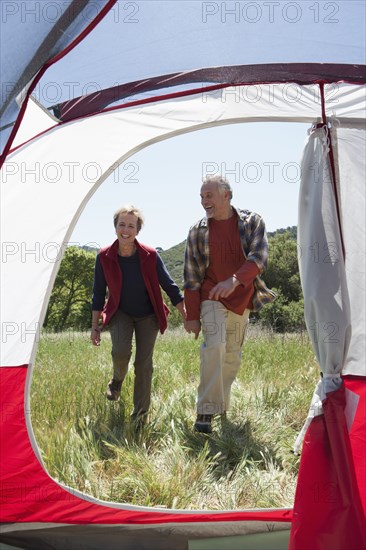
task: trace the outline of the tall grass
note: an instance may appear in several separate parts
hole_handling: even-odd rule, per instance
[[[305,335],[280,335],[249,332],[244,349],[241,371],[233,387],[231,408],[226,421],[214,420],[214,431],[210,436],[193,432],[196,394],[199,376],[199,343],[178,328],[158,338],[155,350],[152,402],[148,425],[137,434],[128,418],[132,411],[133,367],[124,382],[120,402],[109,402],[105,397],[105,389],[111,374],[110,339],[107,333],[103,334],[102,345],[97,349],[90,344],[88,333],[44,334],[39,347],[31,389],[31,409],[33,429],[47,469],[54,478],[70,486],[104,500],[180,509],[231,509],[261,507],[279,507],[292,505],[299,458],[292,453],[293,443],[305,419],[313,390],[318,378],[318,369],[310,343]]]

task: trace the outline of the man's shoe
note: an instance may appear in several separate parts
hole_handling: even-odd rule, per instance
[[[117,401],[120,396],[121,391],[122,381],[118,381],[114,379],[111,379],[107,386],[106,395],[107,399],[111,401]]]
[[[207,434],[212,433],[212,424],[211,426],[212,419],[212,415],[197,414],[197,418],[194,427],[195,431],[202,433],[206,433]]]

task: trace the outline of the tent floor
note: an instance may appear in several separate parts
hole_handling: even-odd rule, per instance
[[[288,548],[290,531],[279,531],[268,533],[253,534],[237,536],[227,536],[203,539],[189,540],[188,543],[188,550],[287,550]]]
[[[16,548],[26,550],[69,550],[73,548],[80,550],[99,550],[103,548],[111,550],[144,550],[209,550],[287,550],[290,530],[288,524],[283,524],[281,529],[268,532],[253,532],[244,535],[244,528],[239,535],[238,525],[234,528],[227,524],[220,529],[218,525],[206,526],[200,523],[200,533],[191,531],[178,524],[174,524],[165,529],[142,526],[138,528],[124,525],[119,526],[113,525],[107,526],[85,525],[26,524],[3,524],[0,533],[0,550],[8,550]]]

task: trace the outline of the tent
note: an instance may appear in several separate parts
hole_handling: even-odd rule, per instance
[[[2,343],[0,376],[1,400],[1,542],[24,548],[185,548],[202,538],[225,537],[234,549],[233,535],[246,535],[249,548],[278,548],[332,550],[364,548],[366,527],[365,332],[365,138],[364,2],[303,2],[114,1],[60,0],[51,2],[2,2],[1,193],[1,315]],[[298,230],[301,280],[304,294],[306,323],[320,368],[320,377],[298,445],[303,445],[294,509],[201,511],[156,509],[100,501],[55,482],[45,470],[31,428],[29,392],[40,329],[62,254],[50,263],[48,252],[52,247],[61,251],[89,198],[118,165],[139,150],[163,139],[217,125],[260,121],[307,122],[311,129],[302,159]],[[40,90],[51,82],[63,92],[53,105],[34,91]],[[71,60],[78,69],[78,86],[71,86],[67,76]],[[97,171],[97,178],[88,177],[89,168]]]

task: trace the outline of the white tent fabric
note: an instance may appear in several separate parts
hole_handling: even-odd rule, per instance
[[[157,0],[139,0],[134,2],[118,2],[90,36],[65,58],[49,69],[39,85],[36,96],[48,105],[68,99],[72,93],[78,96],[114,85],[171,73],[179,73],[205,67],[222,67],[222,77],[227,83],[232,82],[231,69],[232,65],[279,63],[285,69],[285,63],[365,63],[365,29],[363,23],[366,17],[366,4],[357,0],[330,2],[290,2],[283,0],[264,2],[231,1],[225,2],[190,0],[179,1]],[[60,75],[69,73],[70,66],[74,68],[72,77],[65,82]],[[52,87],[52,97],[48,97],[51,83],[58,83],[58,88]]]
[[[135,108],[119,108],[76,122],[60,125],[41,135],[10,155],[2,170],[2,237],[3,241],[2,292],[1,300],[3,340],[1,365],[14,366],[33,362],[40,329],[57,269],[70,234],[88,199],[116,166],[138,150],[162,139],[212,125],[267,120],[317,122],[321,116],[319,99],[314,86],[294,86],[277,84],[256,86],[254,90],[247,86],[233,88],[159,102]],[[343,84],[336,90],[332,84],[324,92],[334,96],[335,104],[330,103],[330,112],[340,120],[351,121],[365,115],[362,87]],[[13,214],[13,204],[23,205],[21,225]],[[23,282],[15,292],[5,291],[19,276]]]
[[[31,96],[28,103],[22,123],[13,142],[13,148],[16,148],[36,136],[42,133],[59,122],[51,113],[38,104],[36,100]]]
[[[323,373],[329,376],[335,373],[366,375],[365,335],[365,309],[362,304],[366,304],[365,285],[365,199],[364,186],[366,139],[365,128],[356,123],[354,128],[343,128],[341,120],[332,120],[331,136],[337,156],[336,163],[339,170],[337,174],[341,217],[338,227],[336,206],[332,184],[332,177],[327,154],[330,146],[328,130],[320,129],[312,134],[304,153],[302,169],[302,182],[299,200],[299,243],[301,252],[300,269],[306,306],[307,327]],[[342,233],[343,245],[341,239],[340,228]],[[346,249],[343,255],[342,246]]]
[[[346,128],[342,124],[334,130],[334,143],[339,169],[339,180],[346,183],[340,186],[341,219],[344,244],[346,249],[345,266],[352,321],[351,339],[346,359],[343,368],[343,374],[350,374],[357,373],[362,376],[366,376],[366,344],[365,340],[366,328],[365,308],[366,298],[365,278],[366,268],[366,251],[365,214],[366,210],[365,193],[366,153],[366,139],[364,127]]]
[[[322,377],[315,390],[306,422],[295,444],[295,453],[299,450],[305,432],[313,418],[323,413],[322,403],[328,392],[335,391],[342,383],[340,373],[366,376],[365,355],[365,307],[359,306],[366,303],[364,278],[365,274],[365,220],[363,215],[365,203],[364,182],[366,140],[365,129],[346,129],[346,136],[338,119],[331,131],[333,143],[337,142],[336,151],[342,151],[342,160],[337,159],[340,173],[341,189],[342,217],[340,221],[344,245],[341,238],[328,154],[330,145],[328,127],[323,127],[312,132],[303,154],[301,186],[299,197],[299,223],[298,242],[300,254],[299,261],[301,278],[305,303],[305,317],[308,331],[321,369]],[[344,137],[352,139],[352,150],[343,147]],[[346,251],[345,258],[342,249],[343,245]],[[353,158],[360,159],[355,164]],[[350,177],[341,177],[346,173]],[[352,177],[349,173],[352,166]]]
[[[328,129],[323,127],[312,134],[306,148],[302,164],[302,181],[299,200],[299,230],[298,241],[300,248],[300,272],[305,304],[305,315],[308,331],[323,375],[339,375],[343,367],[348,350],[351,334],[350,308],[340,232],[328,153],[329,148]],[[361,178],[363,174],[358,174],[357,179]]]

